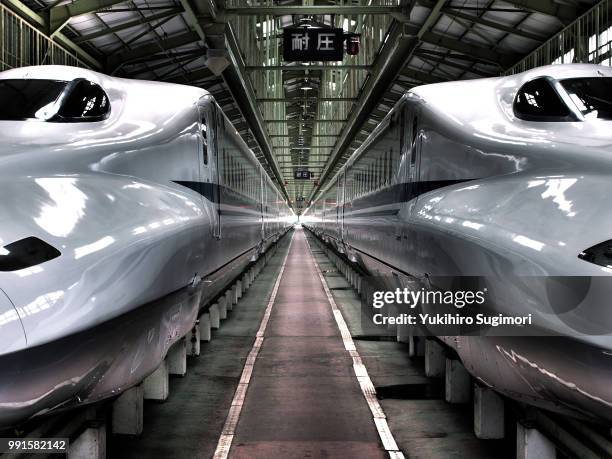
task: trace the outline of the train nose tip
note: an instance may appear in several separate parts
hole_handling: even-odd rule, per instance
[[[0,356],[14,352],[26,346],[26,336],[18,313],[13,304],[3,290],[0,288]]]

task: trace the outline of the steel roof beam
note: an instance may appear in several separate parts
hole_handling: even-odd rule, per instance
[[[438,34],[434,32],[428,31],[423,34],[422,39],[423,42],[443,47],[449,50],[454,51],[468,55],[471,55],[504,68],[517,61],[518,56],[507,54],[502,54],[485,47],[460,41],[454,38]]]
[[[217,15],[219,19],[226,20],[234,16],[246,15],[273,16],[293,15],[297,14],[308,15],[324,15],[328,14],[349,15],[383,15],[404,12],[404,7],[382,6],[336,6],[332,5],[322,6],[281,6],[263,7],[259,6],[227,8],[218,11]]]
[[[304,101],[311,102],[327,101],[334,102],[353,102],[357,100],[357,98],[328,97],[312,97],[304,98],[296,97],[294,98],[258,98],[257,101],[261,103],[285,102],[292,103],[303,103]]]
[[[108,59],[108,69],[113,72],[120,67],[129,63],[162,51],[165,51],[189,44],[200,41],[200,37],[198,33],[194,31],[189,31],[184,33],[172,36],[163,40],[157,40],[151,43],[145,44],[139,47],[112,55]]]
[[[474,66],[470,66],[445,59],[440,57],[417,51],[415,55],[423,60],[430,61],[434,62],[461,70],[465,72],[468,72],[485,77],[489,77],[496,76],[496,74],[492,72],[489,72],[474,68]]]
[[[327,70],[366,70],[368,71],[372,69],[372,65],[360,64],[325,65],[316,64],[312,65],[276,65],[266,66],[262,65],[252,66],[247,66],[245,70],[250,71],[279,70],[288,71],[308,71],[312,70],[316,71]]]
[[[547,37],[518,29],[518,28],[506,25],[477,16],[463,13],[460,11],[450,8],[443,8],[442,12],[448,16],[463,19],[471,22],[477,24],[512,34],[518,36],[540,42],[546,41]]]
[[[175,77],[169,78],[163,81],[174,83],[185,84],[189,84],[190,82],[208,78],[215,75],[207,68],[204,68],[182,74]]]
[[[311,124],[315,122],[324,123],[343,123],[349,120],[344,119],[342,120],[320,119],[307,119],[303,120],[297,119],[273,119],[271,120],[263,120],[267,123],[298,123]]]
[[[324,134],[326,135],[318,134],[314,134],[309,136],[310,137],[320,137],[318,138],[325,137],[334,138],[339,137],[339,134]],[[284,138],[295,137],[295,135],[281,134],[272,134],[274,135],[270,135],[270,137],[275,138]]]
[[[135,27],[140,26],[155,20],[162,19],[178,15],[183,11],[182,8],[172,8],[167,11],[160,13],[147,16],[144,18],[140,18],[136,20],[125,22],[125,23],[110,27],[106,29],[86,35],[78,37],[73,40],[76,43],[81,43],[93,40],[100,37],[115,33]]]
[[[158,63],[154,65],[148,65],[147,68],[131,72],[125,72],[121,74],[127,77],[133,78],[139,75],[157,70],[163,69],[172,65],[176,63],[182,63],[188,61],[197,57],[202,57],[202,52],[198,50],[198,51],[183,55],[179,56],[170,56],[171,61],[163,61]]]
[[[530,12],[539,13],[558,18],[564,23],[568,23],[576,19],[580,12],[576,6],[559,3],[553,0],[505,0],[509,3]]]
[[[50,36],[54,36],[56,34],[73,18],[81,15],[95,12],[126,1],[127,0],[77,0],[77,1],[70,3],[54,6],[48,9],[46,13],[48,16],[48,32]]]

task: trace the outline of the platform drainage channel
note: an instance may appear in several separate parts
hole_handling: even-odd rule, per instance
[[[341,286],[339,287],[330,287],[330,290],[341,290],[345,291],[349,290],[353,290],[353,287],[349,286]]]
[[[444,386],[441,381],[440,382],[411,384],[405,384],[382,386],[376,388],[377,399],[391,399],[414,400],[442,399],[444,395]]]

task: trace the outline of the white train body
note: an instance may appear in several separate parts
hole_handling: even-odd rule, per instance
[[[11,109],[0,110],[0,352],[0,427],[14,424],[52,409],[110,397],[142,380],[160,364],[170,346],[192,328],[199,309],[219,295],[224,287],[288,228],[292,215],[281,194],[207,91],[195,87],[115,78],[82,69],[57,66],[18,68],[0,73],[0,98],[10,98],[14,104]]]
[[[495,283],[498,312],[513,315],[532,314],[538,337],[457,336],[444,338],[478,380],[514,398],[570,414],[612,420],[612,315],[610,307],[612,257],[607,263],[608,246],[612,244],[612,214],[610,207],[612,181],[612,68],[577,64],[544,67],[507,77],[445,83],[417,87],[406,94],[307,211],[302,221],[372,273],[396,279],[405,285],[428,278],[481,276]],[[567,282],[566,299],[558,296]]]

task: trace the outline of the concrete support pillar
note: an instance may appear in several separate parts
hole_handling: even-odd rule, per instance
[[[217,303],[213,303],[215,304],[211,305],[208,311],[210,316],[211,328],[214,329],[219,329],[220,327],[220,318],[219,307]]]
[[[470,401],[471,389],[471,377],[460,361],[447,358],[446,360],[445,383],[445,400],[450,403],[467,403]]]
[[[490,388],[474,385],[474,431],[477,438],[482,439],[500,439],[504,438],[505,431],[504,414],[504,403],[502,398]]]
[[[219,316],[221,320],[223,320],[227,319],[227,301],[224,295],[218,299],[217,305],[218,303],[219,312]]]
[[[210,342],[212,337],[211,330],[211,325],[210,314],[207,312],[200,316],[199,320],[200,324],[200,337],[201,341]]]
[[[435,340],[431,339],[425,339],[425,374],[429,377],[442,377],[444,374],[446,363],[443,346]]]
[[[227,311],[232,311],[233,309],[232,295],[232,291],[231,288],[227,290],[224,295],[226,307]]]
[[[200,354],[201,343],[200,322],[201,321],[197,320],[189,335],[188,344],[188,356],[199,356]]]
[[[89,426],[70,444],[67,456],[70,459],[106,459],[106,428],[103,422],[99,422],[97,423],[93,423]]]
[[[425,352],[425,341],[424,337],[418,336],[420,337],[411,336],[409,340],[409,357],[420,357],[424,356]]]
[[[537,429],[526,427],[519,423],[517,423],[517,459],[556,459],[556,450],[554,444]]]
[[[231,287],[231,300],[233,305],[236,305],[238,302],[239,297],[238,294],[238,287],[239,289],[238,282]]]
[[[162,401],[166,400],[169,394],[169,375],[166,361],[164,360],[156,370],[144,380],[143,384],[144,398],[147,400],[155,400]]]
[[[396,334],[397,342],[404,343],[409,343],[411,338],[411,330],[409,325],[398,325],[396,329]]]
[[[243,284],[242,279],[238,279],[236,283],[236,289],[237,293],[236,294],[236,298],[238,299],[242,298],[243,290]]]
[[[187,369],[187,341],[184,337],[172,346],[168,352],[166,360],[167,360],[169,374],[181,376],[185,376]]]
[[[113,402],[112,411],[112,434],[139,435],[143,432],[143,416],[144,394],[143,384],[140,384],[125,391]]]

